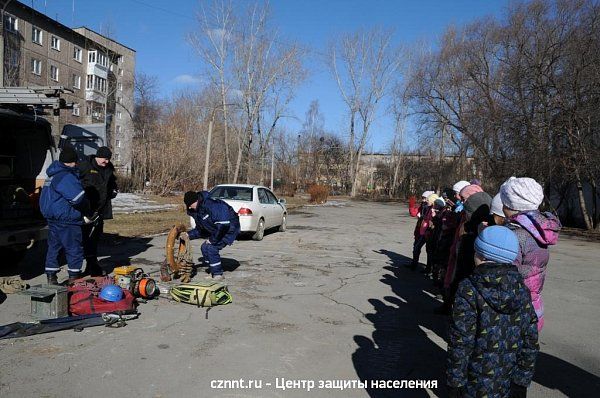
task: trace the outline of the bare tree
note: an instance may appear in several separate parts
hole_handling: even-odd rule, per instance
[[[349,167],[352,184],[351,196],[356,196],[358,187],[358,172],[361,162],[361,157],[367,141],[371,125],[375,117],[380,101],[387,93],[397,75],[400,63],[399,50],[393,47],[391,32],[376,29],[369,31],[363,31],[344,36],[330,45],[328,64],[336,81],[343,100],[348,108],[350,121],[349,136],[350,153]],[[361,131],[357,135],[356,128],[357,117],[360,123]]]

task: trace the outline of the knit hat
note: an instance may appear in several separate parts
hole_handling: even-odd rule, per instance
[[[521,178],[511,177],[501,186],[500,192],[503,205],[515,211],[524,211],[537,210],[544,198],[544,194],[542,186],[531,178],[525,177]]]
[[[519,251],[519,244],[518,239],[515,233],[509,229],[503,226],[491,226],[484,229],[477,237],[474,244],[475,252],[485,259],[502,263],[511,263],[517,258]]]
[[[431,195],[435,193],[434,191],[428,190],[429,191],[424,191],[421,196],[423,198],[427,198]]]
[[[59,161],[63,163],[70,163],[77,162],[78,160],[78,156],[74,148],[70,146],[66,146],[61,149],[61,151],[59,157]]]
[[[198,193],[193,191],[187,191],[184,195],[184,204],[186,205],[186,209],[188,209],[191,205],[197,201],[198,201]]]
[[[108,147],[104,146],[98,148],[96,155],[97,158],[102,158],[109,159],[109,161],[112,157],[112,153]]]
[[[469,182],[462,180],[454,184],[452,190],[453,188],[454,192],[459,193],[462,189],[470,184]]]
[[[477,213],[485,216],[489,215],[492,199],[490,195],[482,191],[481,192],[477,192],[470,196],[464,203],[464,210],[471,218],[476,211]]]
[[[491,204],[491,208],[490,210],[492,215],[497,215],[501,217],[505,217],[503,210],[503,206],[500,193],[497,193],[492,200]]]
[[[427,203],[431,206],[433,206],[434,202],[440,197],[437,194],[433,193],[432,193],[428,196],[427,197]]]
[[[463,199],[465,202],[472,195],[479,192],[483,192],[483,190],[480,186],[476,185],[466,185],[459,193],[459,194]]]
[[[441,208],[445,207],[446,203],[443,198],[439,198],[434,201],[434,206],[438,206],[436,207]]]

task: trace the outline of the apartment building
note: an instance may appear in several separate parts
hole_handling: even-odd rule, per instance
[[[56,135],[60,134],[66,124],[106,126],[106,143],[113,151],[113,162],[118,170],[127,173],[131,170],[131,147],[133,132],[132,114],[134,105],[133,86],[136,51],[85,27],[71,29],[19,1],[0,1],[2,12],[2,25],[0,29],[2,50],[0,54],[2,60],[1,81],[3,86],[63,86],[74,92],[64,96],[67,102],[73,102],[75,107],[69,112],[63,112],[58,116],[47,116]]]

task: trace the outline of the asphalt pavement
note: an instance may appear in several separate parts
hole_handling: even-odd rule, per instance
[[[71,330],[17,339],[0,340],[0,397],[296,397],[363,397],[446,396],[444,379],[447,319],[431,312],[441,303],[429,279],[404,267],[410,257],[414,222],[404,205],[343,201],[336,206],[304,207],[288,217],[288,232],[267,234],[263,241],[242,240],[223,250],[225,277],[235,302],[209,311],[163,298],[139,305],[140,318],[119,329],[95,327],[76,332]],[[540,338],[541,352],[529,397],[594,397],[600,394],[600,343],[597,336],[600,329],[600,244],[561,237],[558,245],[552,248],[545,288],[546,323]],[[158,277],[158,268],[164,257],[165,236],[142,239],[115,239],[102,246],[104,266],[137,264]],[[30,320],[28,296],[10,295],[0,307],[0,324]],[[427,388],[393,389],[394,379],[406,386]],[[194,259],[200,256],[199,244],[194,244]],[[38,276],[31,283],[42,283],[44,276]],[[204,276],[201,268],[196,280]]]

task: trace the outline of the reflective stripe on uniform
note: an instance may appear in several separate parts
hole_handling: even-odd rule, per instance
[[[78,195],[71,200],[71,202],[76,202],[79,198],[85,194],[85,191],[82,190]]]

